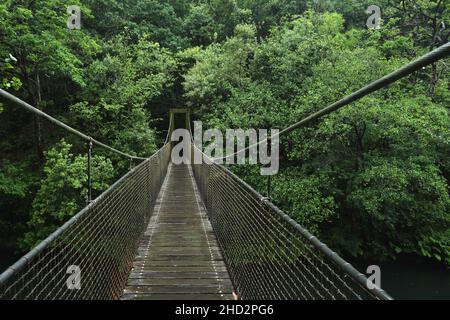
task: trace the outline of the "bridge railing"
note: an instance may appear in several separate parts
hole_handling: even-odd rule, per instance
[[[170,157],[170,144],[167,144],[155,154],[135,167],[85,208],[72,218],[26,255],[0,275],[0,299],[119,299],[128,277],[139,240],[145,228],[166,173]]]
[[[381,288],[368,286],[366,277],[360,273],[268,200],[226,168],[214,162],[221,161],[227,158],[210,159],[192,144],[191,155],[201,159],[207,159],[209,163],[193,164],[194,174],[229,271],[237,293],[244,299],[392,299]],[[407,64],[387,75],[367,85],[345,97],[285,128],[272,136],[240,150],[226,158],[236,155],[293,131],[383,88],[437,61],[450,55],[450,42]]]
[[[245,300],[286,299],[392,299],[383,290],[377,287],[369,289],[366,277],[354,268],[246,183],[222,165],[204,162],[192,165],[195,179],[204,202],[235,289],[240,298]],[[192,145],[192,153],[201,151]]]

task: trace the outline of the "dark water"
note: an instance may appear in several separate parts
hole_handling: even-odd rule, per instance
[[[351,264],[361,272],[364,273],[369,265],[378,265],[381,270],[381,287],[395,299],[441,299],[450,300],[450,269],[442,264],[426,259],[408,256],[401,256],[395,261],[388,261],[382,262],[357,260],[347,259]]]
[[[3,248],[0,248],[0,273],[1,273],[19,259],[22,255],[18,253],[16,253],[12,250]]]

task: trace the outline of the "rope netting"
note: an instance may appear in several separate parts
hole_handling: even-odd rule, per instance
[[[308,232],[230,171],[218,163],[193,164],[194,175],[224,257],[229,273],[235,288],[241,299],[257,300],[265,299],[391,299],[381,288],[368,289],[366,277],[360,273]],[[200,151],[193,146],[192,153]]]
[[[153,206],[165,176],[170,157],[170,144],[166,144],[162,149],[130,171],[90,204],[11,267],[0,276],[0,299],[119,299],[128,277],[139,240],[151,214]]]

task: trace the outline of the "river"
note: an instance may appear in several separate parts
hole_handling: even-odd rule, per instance
[[[378,262],[353,259],[347,259],[356,268],[364,274],[368,265],[379,265],[381,272],[381,287],[395,299],[440,299],[450,300],[450,269],[441,263],[435,262],[429,259],[409,256],[400,256],[397,260],[393,261]]]

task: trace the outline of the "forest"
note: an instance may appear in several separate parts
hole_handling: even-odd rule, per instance
[[[450,34],[450,4],[443,0],[86,0],[2,0],[0,7],[0,87],[75,128],[111,146],[137,156],[149,156],[163,144],[167,128],[169,107],[189,107],[206,128],[284,128],[424,54],[448,42]],[[425,257],[450,266],[450,76],[447,58],[283,138],[280,143],[280,172],[271,178],[271,197],[276,204],[335,251],[345,256],[393,259],[403,254]],[[87,204],[87,144],[45,121],[14,106],[2,103],[0,110],[0,252],[20,254],[30,250]],[[93,149],[93,190],[96,197],[130,168],[128,161],[101,149]],[[262,193],[266,193],[266,178],[260,175],[258,165],[231,167],[242,178]],[[68,29],[67,24],[69,4],[81,7],[81,29]],[[365,11],[372,4],[382,8],[379,28],[367,28],[369,14]]]

